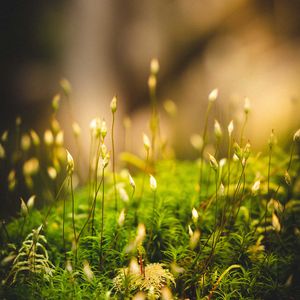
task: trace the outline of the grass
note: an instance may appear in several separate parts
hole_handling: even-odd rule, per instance
[[[58,101],[57,96],[53,106],[52,124],[43,141],[34,131],[26,133],[19,118],[16,124],[16,133],[3,134],[1,142],[2,158],[6,163],[5,175],[8,195],[13,199],[21,190],[32,197],[23,197],[17,216],[1,223],[0,272],[0,298],[5,299],[233,299],[296,299],[300,297],[300,217],[299,136],[298,131],[291,140],[290,149],[283,149],[277,144],[273,131],[269,141],[269,150],[265,153],[254,153],[244,137],[249,110],[249,99],[245,111],[245,120],[240,133],[234,131],[233,122],[229,124],[227,134],[223,133],[220,124],[215,122],[215,152],[207,157],[205,148],[213,136],[206,124],[203,133],[203,145],[198,161],[180,161],[173,159],[159,159],[159,122],[151,130],[151,141],[145,134],[141,142],[146,151],[146,157],[142,159],[127,154],[126,170],[117,170],[115,163],[114,119],[111,127],[112,159],[105,145],[106,127],[105,122],[95,118],[91,124],[91,144],[88,181],[74,188],[78,173],[77,166],[79,162],[65,150],[56,116]],[[152,104],[153,119],[158,120],[158,112],[156,99]],[[63,90],[70,103],[71,88],[68,84]],[[217,98],[217,90],[209,97],[209,107]],[[112,101],[113,118],[117,117],[116,101]],[[222,158],[221,148],[226,149],[226,159]],[[77,128],[75,138],[79,141],[80,129]],[[157,75],[158,69],[153,67],[152,76]],[[205,118],[208,122],[210,107]],[[235,142],[234,136],[239,137],[239,143]],[[24,134],[31,138],[24,141]]]

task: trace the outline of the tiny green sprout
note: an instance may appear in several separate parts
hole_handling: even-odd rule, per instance
[[[214,156],[208,153],[209,157],[209,161],[211,166],[215,172],[217,172],[219,165],[218,167],[218,163]]]
[[[94,274],[91,268],[89,263],[87,263],[89,262],[85,260],[83,263],[83,272],[86,277],[86,278],[90,283],[94,278]]]
[[[104,140],[107,134],[107,128],[105,120],[102,120],[101,125],[101,130],[100,128],[102,139]]]
[[[54,138],[52,132],[50,130],[46,130],[44,133],[44,143],[48,146],[52,145],[54,141]]]
[[[101,130],[101,122],[100,118],[95,118],[91,120],[90,125],[90,130],[93,137],[98,138],[100,136]]]
[[[118,218],[118,224],[121,228],[124,224],[125,220],[125,209],[122,209],[122,210]]]
[[[192,218],[194,223],[196,224],[198,220],[199,216],[197,211],[194,207],[192,210]]]
[[[198,229],[194,231],[192,236],[190,238],[189,245],[192,250],[196,247],[200,239],[201,234],[199,230]]]
[[[72,124],[72,128],[74,136],[77,138],[79,137],[81,133],[81,129],[78,123],[77,122],[73,122]]]
[[[156,75],[158,74],[160,67],[159,62],[157,58],[153,58],[150,63],[150,70],[151,74]]]
[[[117,111],[117,96],[114,96],[112,100],[111,99],[110,107],[113,114]]]
[[[149,137],[145,134],[143,134],[143,142],[145,149],[147,152],[149,151],[151,147],[151,143]]]
[[[293,141],[295,142],[299,142],[300,140],[300,129],[298,129],[295,133],[293,137]]]
[[[129,172],[128,175],[129,182],[132,188],[135,190],[136,186],[135,182],[131,175],[130,174]]]
[[[22,217],[26,217],[27,216],[29,211],[28,212],[28,208],[25,202],[21,197],[20,199],[21,203],[21,207],[20,212]]]
[[[218,97],[218,93],[219,94],[217,87],[216,89],[214,89],[209,93],[208,98],[209,102],[211,103],[215,102]]]
[[[72,92],[72,88],[70,82],[66,79],[64,78],[60,80],[60,85],[65,95],[66,96],[68,97],[71,93]]]
[[[21,149],[26,152],[27,151],[28,151],[31,145],[31,140],[29,135],[27,134],[23,134],[21,138]]]
[[[27,204],[28,211],[30,211],[34,206],[35,201],[36,197],[37,196],[33,195],[28,199]]]
[[[34,146],[36,146],[36,147],[40,145],[40,139],[37,133],[32,129],[31,131],[30,129],[30,135]]]
[[[259,180],[255,181],[255,182],[252,187],[251,190],[253,194],[256,194],[257,192],[260,188],[260,180]]]
[[[246,97],[244,101],[245,101],[244,104],[244,112],[247,116],[248,114],[249,113],[251,108],[250,99]]]
[[[155,178],[151,175],[150,176],[150,187],[153,192],[155,192],[157,188],[157,183]]]
[[[66,150],[67,158],[67,172],[70,177],[74,171],[74,161],[72,156],[68,150]]]
[[[226,158],[222,158],[219,162],[220,168],[223,168],[227,162],[227,159]]]
[[[188,225],[188,232],[190,237],[192,237],[194,233],[190,225]]]
[[[52,108],[54,112],[57,112],[59,108],[60,104],[61,97],[60,94],[57,94],[53,97],[52,102]]]
[[[214,131],[216,139],[218,140],[222,138],[222,129],[218,121],[216,120],[215,119],[214,126]]]
[[[232,158],[234,162],[235,162],[239,161],[239,157],[235,154],[237,153],[234,153]]]
[[[228,126],[228,134],[230,138],[234,129],[234,125],[233,120],[231,120]]]

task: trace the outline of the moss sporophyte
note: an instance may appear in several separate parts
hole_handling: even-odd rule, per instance
[[[127,117],[124,123],[126,153],[121,153],[122,163],[118,158],[117,147],[120,142],[116,124],[119,120],[119,101],[115,95],[109,104],[112,120],[109,126],[103,118],[96,117],[90,121],[90,145],[86,172],[80,172],[84,169],[82,141],[86,125],[79,126],[71,112],[73,89],[69,81],[65,79],[60,82],[61,92],[53,97],[49,126],[42,132],[27,128],[20,117],[16,119],[13,130],[0,133],[0,171],[3,189],[10,201],[16,200],[18,209],[15,218],[0,221],[0,294],[3,299],[227,299],[295,299],[300,297],[298,269],[300,232],[299,201],[300,190],[299,153],[300,129],[290,136],[290,145],[282,149],[273,129],[270,134],[266,149],[256,153],[247,137],[247,121],[252,108],[247,97],[241,108],[243,119],[225,122],[213,118],[213,107],[218,105],[223,90],[214,89],[208,95],[206,112],[202,115],[203,129],[191,136],[190,140],[197,157],[196,161],[175,159],[173,150],[165,151],[170,142],[164,139],[164,130],[160,126],[159,77],[161,68],[158,59],[153,59],[150,64],[148,85],[151,109],[148,132],[137,137],[142,156],[128,152],[130,148],[131,119]],[[166,100],[163,106],[171,118],[180,118],[180,111],[174,101]],[[70,123],[62,125],[59,121],[59,110],[66,100],[70,113]],[[67,132],[71,132],[76,147],[66,149]]]

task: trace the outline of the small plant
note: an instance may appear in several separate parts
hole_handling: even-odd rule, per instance
[[[117,213],[118,207],[117,190],[116,183],[116,179],[115,160],[115,142],[114,138],[115,122],[115,114],[117,110],[117,98],[115,95],[112,100],[110,105],[112,114],[111,136],[112,152],[112,167],[114,186],[115,205],[115,209]]]
[[[36,229],[33,229],[31,233],[26,237],[22,244],[22,246],[19,250],[17,255],[13,262],[12,268],[8,276],[7,281],[11,281],[12,284],[18,280],[20,281],[35,280],[36,277],[41,277],[48,281],[50,277],[52,277],[54,272],[54,268],[53,264],[49,261],[48,252],[43,244],[47,244],[46,238],[39,232],[42,230],[42,225]]]
[[[175,285],[175,281],[174,277],[170,272],[163,264],[157,263],[150,264],[146,265],[144,269],[141,271],[136,261],[132,260],[128,268],[123,268],[118,271],[118,275],[114,278],[113,282],[114,290],[119,294],[127,293],[132,295],[140,291],[145,292],[149,299],[158,299],[161,295],[162,289],[166,286],[170,286]]]

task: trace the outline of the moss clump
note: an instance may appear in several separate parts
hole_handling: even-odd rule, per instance
[[[229,143],[223,143],[226,159],[222,157],[222,131],[219,123],[213,151],[206,158],[206,148],[209,143],[209,128],[204,129],[201,143],[197,143],[200,158],[196,161],[179,161],[175,159],[159,159],[159,154],[165,149],[158,136],[158,111],[156,107],[156,94],[152,91],[153,118],[156,120],[151,139],[147,138],[145,160],[131,155],[124,155],[133,177],[126,171],[117,172],[115,165],[110,170],[111,158],[105,145],[106,125],[98,118],[91,123],[91,148],[88,169],[88,180],[77,187],[73,188],[76,177],[80,175],[77,168],[78,160],[66,151],[60,137],[57,143],[56,138],[60,131],[56,118],[57,104],[51,119],[52,125],[43,146],[36,142],[22,150],[18,148],[12,151],[12,158],[8,158],[7,179],[8,193],[12,197],[24,189],[29,195],[36,194],[36,200],[21,201],[21,212],[7,223],[2,221],[0,257],[1,299],[118,299],[143,298],[156,299],[162,296],[167,299],[296,299],[300,294],[300,257],[299,253],[300,243],[300,184],[297,134],[292,141],[291,150],[283,150],[277,145],[272,132],[267,153],[253,153],[250,144],[245,142],[243,125],[239,144],[234,139],[234,127],[232,121],[228,127],[227,139]],[[38,157],[34,170],[21,167],[32,156]],[[210,99],[206,119],[218,95],[214,92],[214,102]],[[5,140],[4,155],[13,143]],[[17,125],[17,137],[20,138],[20,121]],[[80,135],[76,129],[76,141]],[[245,122],[249,112],[247,107]]]

